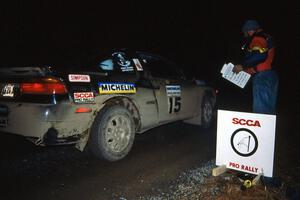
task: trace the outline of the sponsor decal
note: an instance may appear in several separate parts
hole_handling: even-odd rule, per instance
[[[77,103],[87,103],[94,102],[94,96],[93,92],[74,92],[74,101]]]
[[[166,85],[166,92],[168,97],[177,97],[181,96],[181,89],[180,85]]]
[[[136,93],[136,89],[134,84],[130,83],[98,83],[99,89],[99,93],[102,94],[113,94],[120,93],[118,94],[125,93]]]
[[[90,77],[89,75],[75,74],[69,74],[68,77],[70,82],[90,82]]]
[[[117,53],[113,53],[112,56],[115,57],[116,61],[117,59],[117,64],[123,67],[129,67],[131,63],[128,59],[127,61],[124,56],[125,56],[125,54],[121,52],[115,52]]]
[[[143,68],[139,60],[135,58],[133,59],[132,59],[136,67],[137,71],[143,71]]]
[[[166,92],[168,99],[168,109],[170,114],[179,112],[181,108],[181,89],[180,85],[166,85]]]
[[[134,71],[134,70],[133,66],[123,66],[122,68],[121,66],[121,71],[124,72],[130,72]]]
[[[14,84],[7,84],[2,88],[1,95],[1,96],[6,97],[14,97]]]
[[[131,62],[128,58],[127,60],[125,53],[121,52],[116,52],[111,55],[114,57],[114,60],[120,68],[122,72],[132,72],[134,71],[134,67],[133,67]]]

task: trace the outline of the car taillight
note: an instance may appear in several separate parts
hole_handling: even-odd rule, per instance
[[[54,78],[41,78],[43,79],[32,80],[28,82],[20,84],[21,93],[24,94],[66,94],[67,92],[67,90],[65,84],[59,80]]]

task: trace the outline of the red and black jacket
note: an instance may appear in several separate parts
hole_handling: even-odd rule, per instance
[[[243,66],[244,67],[246,72],[253,74],[257,72],[264,71],[272,69],[272,64],[274,57],[275,50],[271,36],[265,33],[261,30],[258,30],[248,41],[245,46],[245,55],[244,59]]]

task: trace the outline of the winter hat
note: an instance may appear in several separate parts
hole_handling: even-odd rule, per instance
[[[260,27],[257,21],[255,20],[247,20],[242,27],[242,31],[245,32],[253,30],[255,30]]]

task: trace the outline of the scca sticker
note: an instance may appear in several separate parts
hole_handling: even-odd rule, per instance
[[[94,96],[93,92],[78,92],[74,93],[74,101],[77,103],[87,103],[94,102]]]
[[[72,82],[90,82],[90,77],[89,75],[75,74],[69,74],[68,77],[69,77],[69,81]]]
[[[113,94],[136,93],[136,89],[134,84],[130,83],[98,83],[99,89],[99,93],[102,94]]]

